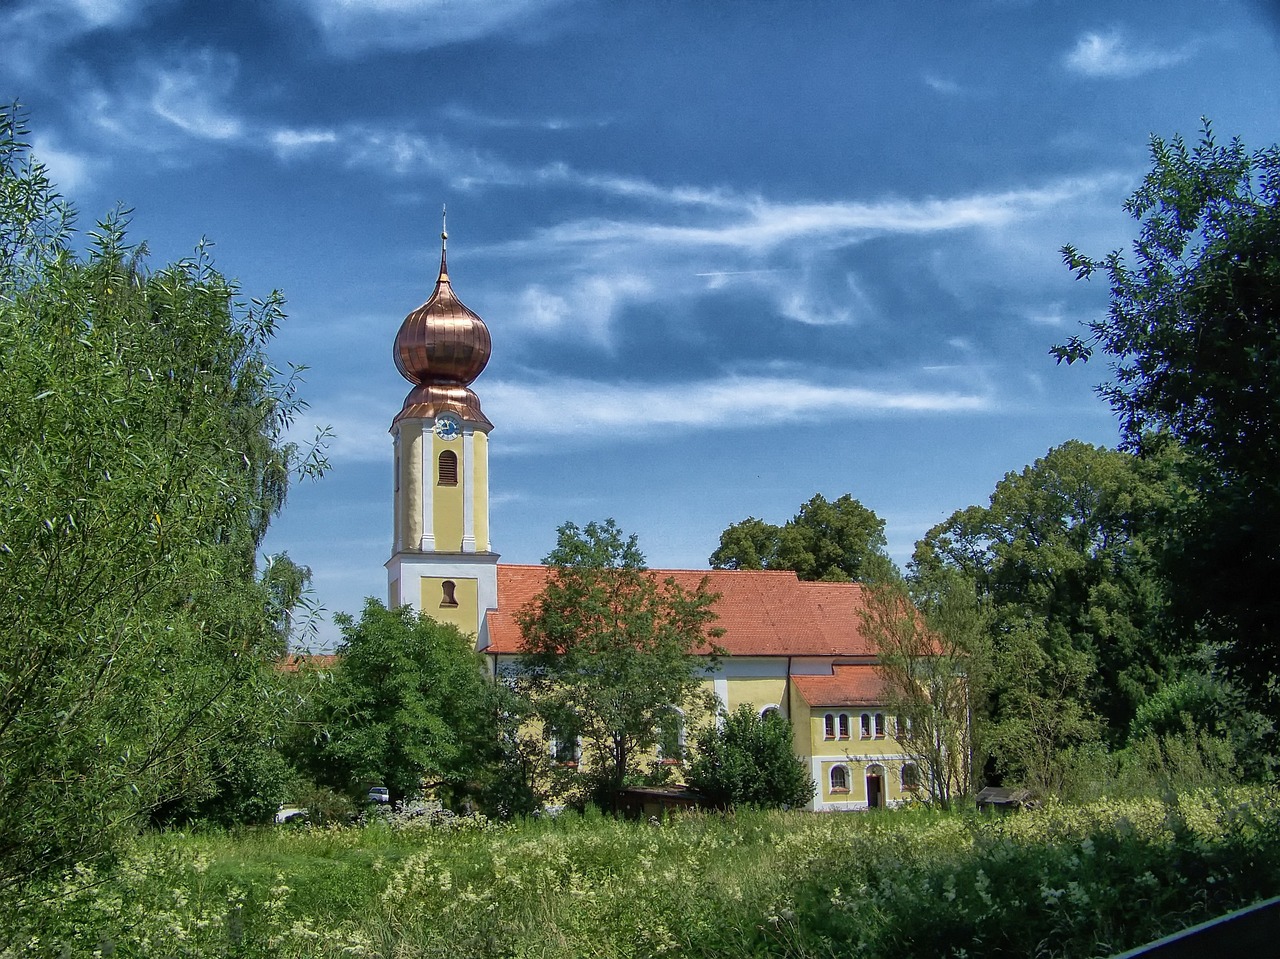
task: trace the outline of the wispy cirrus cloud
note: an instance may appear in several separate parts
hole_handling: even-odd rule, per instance
[[[485,381],[476,387],[482,394],[486,414],[502,424],[505,452],[517,451],[549,436],[588,444],[617,442],[622,437],[643,438],[673,427],[708,430],[762,429],[782,422],[851,420],[888,416],[948,416],[982,414],[996,409],[996,399],[984,388],[960,385],[950,389],[928,390],[904,377],[901,383],[831,384],[787,375],[744,375],[671,383],[621,382],[566,378]],[[331,459],[347,461],[386,461],[390,413],[366,398],[335,399],[332,411],[319,405],[310,418],[332,426]],[[315,428],[310,420],[296,425],[300,436]],[[955,370],[973,379],[972,370]]]
[[[666,223],[650,218],[576,220],[548,228],[529,240],[518,243],[580,245],[614,242],[639,242],[667,247],[721,247],[759,253],[799,240],[813,241],[832,236],[842,243],[880,234],[923,234],[977,227],[997,227],[1093,193],[1114,182],[1115,176],[1107,175],[1059,179],[1040,186],[947,198],[863,200],[781,203],[754,196],[688,191],[691,203],[705,202],[733,215],[702,224]],[[680,193],[668,190],[664,196],[674,202]],[[597,183],[591,177],[578,181],[586,187]]]
[[[553,132],[580,129],[599,129],[610,125],[614,121],[604,118],[534,117],[497,116],[479,112],[458,104],[449,104],[442,111],[442,115],[446,118],[463,125],[480,128],[505,130],[509,129],[542,130]]]
[[[17,0],[0,11],[0,35],[5,38],[6,68],[24,78],[33,76],[49,56],[84,34],[98,30],[123,28],[140,21],[151,9],[174,0]]]
[[[36,159],[47,167],[53,180],[62,192],[72,194],[87,186],[92,179],[97,162],[92,156],[63,148],[52,135],[38,134],[32,138],[32,152]]]
[[[338,56],[353,56],[371,49],[424,49],[473,40],[490,35],[539,26],[546,29],[556,24],[546,16],[553,11],[571,4],[574,0],[358,0],[295,0],[296,4],[319,26],[331,54]]]
[[[931,72],[926,72],[922,77],[922,82],[934,92],[948,96],[955,96],[964,92],[960,84],[951,79],[943,77]]]
[[[1093,77],[1127,78],[1178,64],[1190,58],[1196,50],[1193,43],[1172,49],[1133,46],[1124,39],[1117,30],[1106,33],[1090,32],[1082,35],[1064,58],[1065,65],[1072,71]]]
[[[253,128],[227,106],[234,91],[240,64],[233,54],[207,49],[139,64],[132,71],[109,84],[82,78],[79,98],[88,136],[96,153],[106,159],[127,150],[176,158],[193,141],[235,143],[246,139]]]
[[[948,415],[978,413],[991,409],[994,401],[985,394],[959,389],[934,392],[914,387],[835,385],[797,378],[766,376],[732,376],[674,384],[624,383],[571,380],[485,383],[485,405],[517,436],[553,435],[583,438],[625,435],[645,435],[674,426],[707,429],[748,429],[801,419],[832,420],[899,414]]]

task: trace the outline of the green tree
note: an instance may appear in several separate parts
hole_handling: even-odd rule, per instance
[[[813,797],[815,786],[803,763],[794,752],[794,735],[791,723],[774,709],[762,716],[749,704],[743,704],[732,713],[722,717],[722,723],[704,728],[698,735],[695,756],[686,774],[687,784],[717,804],[729,807],[748,806],[763,808],[802,807]]]
[[[295,377],[281,378],[264,352],[282,316],[280,295],[244,303],[236,287],[214,269],[206,252],[152,272],[144,248],[128,245],[121,218],[110,219],[87,237],[87,254],[71,253],[70,213],[22,142],[23,126],[15,110],[0,111],[0,410],[0,660],[0,885],[11,884],[102,854],[164,802],[209,792],[216,768],[215,745],[244,741],[269,704],[270,660],[276,645],[267,596],[255,569],[256,552],[296,470],[320,472],[323,460],[302,456],[283,436],[298,408]]]
[[[1177,624],[1184,633],[1218,645],[1231,675],[1273,719],[1280,718],[1280,598],[1273,586],[1280,574],[1280,450],[1275,425],[1280,419],[1280,151],[1274,146],[1250,153],[1239,140],[1218,144],[1206,120],[1200,141],[1190,147],[1180,138],[1151,140],[1152,169],[1124,207],[1140,225],[1130,261],[1119,249],[1096,261],[1068,246],[1062,251],[1067,264],[1081,279],[1103,271],[1110,284],[1110,310],[1089,325],[1088,337],[1075,337],[1052,351],[1060,361],[1086,360],[1098,349],[1112,357],[1112,380],[1098,388],[1120,418],[1129,445],[1137,450],[1148,430],[1166,431],[1190,453],[1184,472],[1192,491],[1177,514],[1177,542],[1164,558]]]
[[[801,580],[880,582],[898,578],[898,573],[886,551],[885,522],[848,493],[833,502],[816,493],[790,521],[779,527],[753,517],[731,525],[721,535],[720,545],[710,558],[711,567],[719,569],[763,569],[794,570]]]
[[[1035,642],[1056,661],[1073,652],[1082,657],[1082,703],[1110,744],[1123,742],[1138,705],[1176,665],[1182,648],[1164,626],[1165,598],[1156,563],[1165,517],[1177,489],[1169,479],[1171,449],[1146,459],[1070,440],[1018,473],[1009,473],[998,483],[987,507],[969,507],[930,530],[917,546],[911,573],[925,582],[945,568],[958,570],[970,579],[983,602],[990,603],[995,656],[1003,655],[1006,637],[1019,636],[1018,643]]]
[[[754,517],[749,518],[731,525],[722,532],[719,545],[708,561],[714,569],[751,570],[778,569],[778,552],[780,544],[781,528]]]
[[[862,616],[864,630],[877,648],[877,672],[883,684],[886,705],[896,714],[895,738],[923,775],[920,785],[930,800],[945,810],[959,797],[973,794],[977,753],[973,703],[984,704],[990,668],[990,610],[979,601],[971,580],[958,570],[945,569],[911,582],[909,593],[906,584],[879,584],[868,591]]]
[[[370,785],[385,784],[396,801],[420,793],[425,786],[453,802],[473,792],[486,767],[499,759],[499,743],[493,717],[495,688],[487,679],[472,640],[451,625],[443,624],[406,606],[390,610],[370,597],[358,621],[343,613],[334,617],[344,636],[329,683],[312,687],[320,697],[310,772],[323,784],[361,796]]]
[[[273,619],[281,654],[287,652],[290,640],[299,632],[305,636],[314,632],[320,610],[313,600],[311,592],[312,570],[293,561],[286,551],[264,557],[261,580],[268,593],[270,604],[269,614]],[[299,623],[299,612],[303,615]]]
[[[670,578],[660,581],[647,567],[634,535],[626,536],[612,519],[580,527],[570,522],[559,527],[557,546],[545,559],[551,573],[543,593],[517,614],[524,638],[523,679],[542,721],[552,730],[574,730],[586,746],[586,775],[596,799],[611,804],[630,777],[637,775],[658,743],[663,724],[673,706],[687,717],[711,708],[710,697],[702,690],[706,671],[715,661],[697,654],[714,653],[714,603],[719,595],[708,591],[705,580],[690,591]]]

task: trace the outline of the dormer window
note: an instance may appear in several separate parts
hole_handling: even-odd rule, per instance
[[[458,486],[458,461],[457,454],[451,450],[446,450],[440,453],[438,460],[438,486]]]

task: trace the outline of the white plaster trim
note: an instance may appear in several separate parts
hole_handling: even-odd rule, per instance
[[[714,693],[718,701],[720,709],[726,712],[728,711],[728,680],[723,677],[718,677],[713,680],[713,687]]]
[[[435,481],[434,430],[426,428],[427,421],[423,420],[419,424],[420,431],[421,465],[420,479],[422,510],[422,533],[420,549],[425,552],[435,551],[433,498]]]
[[[476,550],[475,530],[474,487],[474,430],[468,425],[463,434],[464,527],[461,548],[463,552],[472,553]]]

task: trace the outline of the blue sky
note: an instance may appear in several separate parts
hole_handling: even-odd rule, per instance
[[[616,517],[656,566],[704,567],[724,527],[751,514],[780,524],[813,494],[852,494],[885,519],[892,555],[905,563],[917,538],[957,509],[986,501],[998,479],[1070,438],[1114,445],[1115,419],[1091,391],[1107,367],[1057,368],[1047,350],[1107,307],[1105,284],[1074,282],[1057,252],[1067,241],[1094,255],[1127,244],[1135,230],[1120,206],[1146,170],[1149,135],[1197,137],[1202,116],[1254,148],[1280,141],[1280,6],[1273,2],[969,2],[578,0],[10,0],[0,7],[0,95],[29,109],[36,151],[80,210],[82,227],[122,204],[158,264],[189,254],[203,235],[213,241],[217,265],[252,295],[283,289],[291,316],[272,350],[276,361],[307,364],[308,424],[332,425],[331,475],[295,489],[267,544],[312,567],[317,599],[331,611],[357,611],[365,595],[384,597],[391,533],[390,423],[408,389],[390,358],[399,321],[429,295],[438,263],[441,204],[449,204],[451,278],[461,299],[488,321],[495,354],[475,388],[492,420],[493,543],[506,562],[539,562],[562,522]]]

